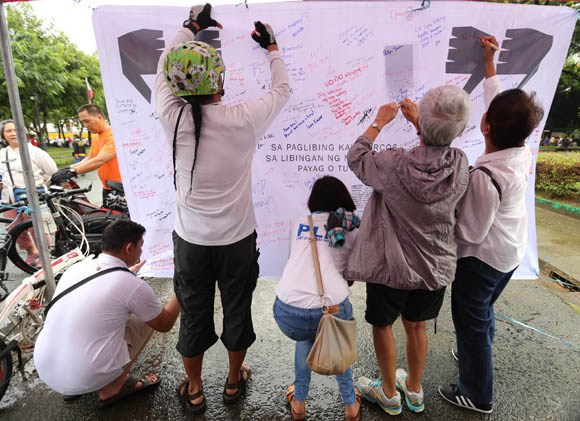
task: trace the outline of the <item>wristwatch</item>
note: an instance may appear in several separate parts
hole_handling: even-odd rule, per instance
[[[371,124],[372,129],[373,128],[376,129],[379,133],[381,132],[381,128],[377,122],[376,121]]]

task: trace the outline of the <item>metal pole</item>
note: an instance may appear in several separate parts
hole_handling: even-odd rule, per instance
[[[23,168],[29,206],[32,211],[31,214],[36,239],[36,243],[45,277],[47,297],[50,301],[55,289],[55,283],[49,254],[48,253],[45,234],[40,210],[38,194],[36,188],[32,171],[28,143],[25,134],[26,133],[17,83],[8,31],[6,18],[3,4],[3,0],[0,0],[0,44],[8,91],[12,114],[16,126],[20,155]]]

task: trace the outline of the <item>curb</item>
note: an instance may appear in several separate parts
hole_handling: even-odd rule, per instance
[[[578,286],[580,286],[580,280],[576,279],[572,276],[554,266],[545,260],[540,257],[539,260],[540,271],[548,274],[549,278],[555,279],[561,281]]]
[[[569,216],[576,219],[580,219],[580,208],[570,205],[561,203],[547,199],[536,196],[535,199],[535,204],[543,208],[554,211],[564,215]]]

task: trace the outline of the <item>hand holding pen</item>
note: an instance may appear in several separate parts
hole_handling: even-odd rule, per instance
[[[499,50],[498,43],[494,36],[490,36],[488,37],[480,37],[480,40],[484,49],[483,58],[485,69],[485,75],[486,79],[496,75],[495,66],[493,61],[495,52]]]

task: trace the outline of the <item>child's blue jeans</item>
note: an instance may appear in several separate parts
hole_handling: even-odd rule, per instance
[[[322,308],[305,309],[292,306],[284,303],[276,298],[274,305],[274,317],[281,331],[290,338],[296,341],[295,352],[295,378],[294,382],[295,390],[294,398],[298,401],[305,402],[308,396],[311,377],[311,371],[306,362],[307,357],[313,345],[320,320],[322,316]],[[342,400],[345,405],[352,405],[356,400],[352,375],[352,371],[350,368],[343,373],[336,376]],[[340,311],[334,316],[346,320],[352,320],[352,306],[347,297],[340,305]]]

